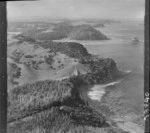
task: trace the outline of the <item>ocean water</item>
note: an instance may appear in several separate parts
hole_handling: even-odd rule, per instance
[[[107,117],[111,119],[117,123],[119,127],[126,131],[130,133],[144,133],[144,26],[143,21],[124,21],[124,20],[119,23],[113,23],[106,25],[102,28],[96,28],[111,39],[110,40],[96,41],[81,41],[64,39],[60,41],[71,41],[80,43],[84,45],[87,49],[89,53],[100,55],[102,57],[113,58],[117,64],[118,68],[126,73],[120,80],[109,83],[105,85],[95,85],[86,91],[87,98],[85,99],[90,99],[90,102],[96,110],[102,113]],[[139,39],[140,43],[134,44],[132,41],[135,37]]]
[[[107,36],[111,40],[93,41],[81,41],[64,39],[60,41],[62,41],[77,42],[83,44],[87,49],[89,53],[100,55],[101,57],[112,58],[114,59],[117,64],[117,67],[121,70],[127,73],[128,74],[118,81],[115,81],[106,85],[96,85],[88,90],[87,95],[92,101],[93,99],[93,105],[99,106],[100,105],[101,107],[101,104],[109,106],[110,110],[115,112],[116,116],[120,115],[121,117],[126,118],[129,116],[133,119],[129,121],[137,121],[138,118],[140,121],[138,124],[144,123],[143,119],[144,107],[144,21],[124,21],[124,20],[120,22],[122,23],[114,23],[108,24],[101,28],[96,29],[100,31]],[[136,37],[141,41],[138,44],[134,44],[132,40],[132,39]],[[104,94],[108,94],[106,98],[102,98]]]
[[[118,68],[123,71],[130,72],[124,81],[120,84],[118,84],[118,87],[122,87],[118,90],[121,90],[123,94],[129,96],[129,100],[134,101],[135,105],[138,102],[143,102],[144,94],[143,92],[144,88],[143,82],[144,80],[144,29],[143,25],[138,25],[138,23],[134,22],[129,22],[131,23],[125,22],[127,23],[112,24],[100,29],[99,30],[110,38],[112,39],[107,41],[102,41],[94,43],[95,42],[91,42],[91,44],[86,44],[85,42],[85,47],[87,48],[90,53],[97,54],[103,57],[106,57],[113,58],[117,64]],[[139,44],[133,44],[131,39],[135,37],[137,37],[141,40]],[[136,98],[136,103],[135,101]]]
[[[132,133],[136,132],[137,133],[144,132],[143,127],[144,127],[143,123],[144,123],[143,117],[144,107],[144,25],[142,25],[137,22],[128,21],[126,22],[116,23],[108,25],[104,28],[99,28],[99,30],[110,38],[110,40],[104,41],[93,41],[89,42],[83,41],[79,43],[83,44],[87,48],[90,53],[97,54],[103,57],[113,58],[117,64],[118,68],[123,71],[127,72],[128,74],[117,82],[103,86],[101,85],[96,85],[88,90],[87,94],[96,106],[101,109],[101,105],[104,105],[108,107],[110,111],[114,113],[111,119],[118,121],[118,125],[123,129]],[[139,38],[140,42],[137,44],[133,44],[131,40],[135,37]],[[130,128],[132,128],[132,126],[129,127],[130,124],[135,126],[134,130]],[[120,120],[124,122],[124,125],[121,124]],[[107,96],[104,95],[107,94]]]

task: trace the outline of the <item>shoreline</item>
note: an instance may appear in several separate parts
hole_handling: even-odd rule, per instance
[[[133,121],[130,115],[133,115],[129,113],[122,117],[117,114],[113,112],[111,112],[110,108],[106,105],[107,106],[103,105],[106,104],[102,102],[104,100],[102,99],[108,98],[109,93],[111,93],[110,90],[106,90],[107,88],[108,86],[109,88],[108,84],[110,85],[112,84],[110,83],[103,85],[93,85],[81,87],[83,89],[79,89],[80,96],[82,100],[86,101],[87,104],[94,110],[101,114],[108,119],[110,123],[111,123],[115,122],[119,128],[120,128],[125,131],[128,131],[130,133],[144,133],[144,129],[141,126],[134,122]],[[97,89],[101,86],[100,90],[103,91],[105,91],[106,92],[102,94],[104,95],[99,96],[101,97],[100,100],[93,99],[88,96],[88,93],[91,89],[91,91],[95,89]],[[109,112],[107,115],[107,111]],[[102,105],[100,104],[102,103]]]

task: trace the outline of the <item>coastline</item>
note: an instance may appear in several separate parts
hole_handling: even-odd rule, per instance
[[[106,104],[108,103],[102,102],[106,100],[105,99],[109,98],[108,96],[111,90],[109,89],[108,91],[107,88],[109,85],[114,85],[115,82],[114,82],[103,85],[97,85],[83,86],[79,89],[80,91],[80,97],[94,110],[103,115],[107,119],[109,124],[111,125],[113,123],[117,124],[118,127],[122,129],[122,130],[126,132],[126,131],[130,133],[144,133],[144,127],[142,127],[135,122],[133,122],[134,117],[136,117],[135,113],[131,114],[130,113],[124,116],[121,116],[116,113],[116,112],[110,110],[112,109]],[[98,89],[102,92],[99,99],[98,98],[94,99],[91,99],[94,97],[91,97],[88,95],[89,91],[93,91]]]
[[[109,67],[108,67],[111,72],[109,76],[105,77],[107,74],[104,73],[104,76],[100,76],[103,75],[103,70],[102,73],[100,68],[98,72],[100,72],[101,73],[92,72],[90,73],[92,74],[85,75],[83,76],[83,80],[84,82],[86,78],[87,79],[86,81],[87,85],[89,82],[89,85],[82,86],[77,86],[76,85],[74,89],[72,88],[71,90],[75,90],[77,88],[82,88],[80,93],[75,96],[76,95],[67,95],[70,97],[74,96],[75,99],[71,102],[70,101],[70,99],[67,99],[65,104],[61,102],[60,106],[53,108],[61,109],[61,111],[57,113],[59,114],[61,112],[67,113],[67,115],[70,119],[73,116],[77,118],[79,120],[84,120],[85,122],[84,118],[88,118],[88,112],[85,112],[87,108],[92,108],[92,111],[96,111],[100,114],[103,114],[107,119],[108,117],[108,124],[110,121],[111,125],[114,121],[116,122],[118,126],[113,126],[121,129],[130,131],[132,132],[130,133],[142,133],[141,130],[137,132],[133,130],[132,129],[132,124],[135,129],[139,127],[135,122],[129,122],[133,120],[132,119],[128,119],[125,115],[126,114],[121,114],[122,112],[125,113],[131,113],[127,111],[131,109],[123,107],[120,108],[119,106],[123,106],[123,104],[119,97],[115,93],[114,97],[117,102],[113,101],[112,97],[109,96],[110,93],[112,93],[111,88],[113,91],[113,87],[106,88],[109,86],[113,86],[114,84],[115,83],[110,80],[114,80],[114,76],[112,79],[112,77],[114,73],[113,65],[112,61],[108,63],[105,59],[105,64],[110,63]],[[119,52],[121,53],[120,49],[118,50],[120,44],[121,46],[120,41],[117,45],[117,49],[112,49],[112,51],[104,51],[106,50],[103,47],[109,48],[111,45],[115,45],[116,42],[112,43],[112,40],[105,43],[101,41],[96,43],[100,45],[102,44],[100,43],[104,43],[100,49],[103,49],[100,52],[103,56],[103,51],[108,57],[108,52],[109,52],[109,56],[113,58],[117,62],[118,62],[117,57],[123,56],[121,55],[116,55],[116,57],[112,56],[112,53]],[[93,97],[91,98],[96,98],[95,100],[90,98],[88,94],[90,90],[92,94],[95,89],[95,95],[98,95]],[[76,105],[78,101],[80,98],[76,96],[79,96],[79,94],[82,99],[83,103],[84,103],[85,100],[86,105],[85,104],[78,104],[81,106]],[[91,64],[90,70],[91,69],[93,69],[93,63],[88,63],[92,60],[89,60],[85,58],[87,64]],[[89,123],[92,125],[96,121],[89,119],[83,124],[87,124],[87,121],[93,123]],[[95,83],[99,83],[100,79],[102,79],[100,83],[106,83],[110,81],[113,83],[111,83],[98,85]],[[101,63],[95,62],[95,65],[98,69],[101,65]],[[80,114],[80,111],[83,111],[82,113],[87,115],[81,118],[82,114]],[[131,71],[127,71],[122,74],[126,74],[131,73]],[[36,100],[38,100],[41,94],[38,94]],[[99,52],[100,51],[96,52],[93,49],[94,53],[99,54]],[[129,115],[129,118],[134,117],[131,115],[133,114]],[[68,84],[67,83],[67,87],[65,83],[64,87],[67,88]],[[87,42],[83,45],[87,47],[89,46],[86,46]],[[101,92],[99,91],[99,87],[101,87]],[[99,95],[101,95],[101,97],[97,100]],[[119,110],[121,112],[119,116],[118,114]],[[120,68],[125,69],[124,67],[120,66]],[[127,67],[127,70],[130,70],[130,66],[129,68]],[[73,83],[77,83],[75,79]],[[85,106],[88,106],[85,110],[84,109]],[[40,114],[42,114],[43,110],[41,110]],[[98,121],[97,125],[100,125],[99,121]],[[123,59],[119,59],[123,62],[124,63]],[[111,106],[111,104],[115,104],[116,105]],[[127,64],[125,61],[125,63],[128,67],[128,63]],[[46,109],[47,112],[49,112],[49,108],[48,110]],[[135,70],[131,68],[131,70],[135,71]],[[123,49],[127,47],[126,45]],[[95,84],[96,85],[91,85],[91,84]],[[71,103],[68,105],[68,102]],[[91,115],[93,119],[94,117],[93,116]],[[75,55],[79,55],[77,54],[75,53]],[[82,83],[79,85],[83,85]],[[80,109],[79,113],[78,109]],[[72,52],[73,51],[69,52],[72,53]],[[131,62],[130,62],[132,64],[132,60]],[[61,82],[61,79],[59,81]],[[62,79],[62,80],[66,80],[64,79]],[[63,84],[59,85],[62,86],[62,85]],[[126,90],[126,89],[127,88],[123,89]],[[43,100],[44,101],[42,98],[41,101]],[[120,103],[119,104],[119,105],[116,104]],[[42,105],[43,104],[39,105],[42,106]],[[48,107],[47,104],[46,107]],[[73,110],[75,109],[76,111]],[[78,117],[75,116],[80,116]],[[130,124],[131,126],[128,125]]]

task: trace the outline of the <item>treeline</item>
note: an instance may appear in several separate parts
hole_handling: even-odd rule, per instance
[[[13,126],[12,126],[8,124],[7,128],[7,132],[10,133],[26,133],[33,132],[38,133],[36,132],[43,133],[88,133],[128,133],[117,128],[113,128],[107,124],[105,123],[101,124],[100,121],[101,121],[100,117],[99,117],[93,113],[93,118],[95,118],[95,121],[89,120],[82,120],[82,118],[81,117],[77,117],[78,119],[78,121],[76,121],[77,119],[73,119],[70,115],[62,113],[57,107],[53,107],[53,108],[44,111],[29,117],[29,119],[24,120],[20,120],[13,123]],[[88,113],[84,112],[80,112],[82,113],[82,117],[87,118],[86,115],[88,115]],[[89,113],[91,116],[92,117],[91,113]],[[91,121],[92,125],[90,123]],[[85,117],[84,115],[85,114]]]
[[[71,78],[63,81],[48,81],[50,80],[43,81],[39,81],[31,84],[27,84],[22,86],[15,87],[14,89],[9,92],[8,101],[8,121],[12,119],[21,117],[22,115],[29,114],[29,112],[36,111],[38,111],[38,109],[41,109],[56,103],[61,103],[65,102],[65,100],[69,98],[78,99],[78,91],[74,83],[70,81],[72,80]]]
[[[69,57],[78,58],[78,59],[83,57],[91,55],[87,52],[87,50],[82,44],[74,42],[60,42],[46,41],[38,42],[32,38],[30,37],[25,36],[21,34],[19,35],[17,35],[13,38],[18,39],[19,42],[17,43],[30,42],[32,46],[33,44],[35,48],[36,47],[40,46],[44,48],[45,49],[50,49],[50,52],[54,52],[54,53],[58,52],[68,55]],[[17,54],[14,56],[20,57],[18,56],[22,56],[21,53],[14,52],[13,54]]]
[[[78,58],[78,59],[86,56],[90,56],[90,54],[88,53],[86,48],[82,45],[78,43],[72,42],[55,42],[49,41],[45,41],[43,42],[39,42],[39,45],[46,49],[50,48],[51,51],[55,53],[58,52],[65,54],[70,57],[74,58]]]
[[[88,67],[89,72],[88,70],[87,74],[77,76],[81,79],[79,80],[81,80],[86,84],[98,84],[107,83],[112,81],[120,77],[121,75],[121,74],[118,69],[116,64],[113,59],[109,58],[99,58],[95,56],[91,55],[92,56],[86,56],[79,59],[79,63],[83,64],[87,67]]]

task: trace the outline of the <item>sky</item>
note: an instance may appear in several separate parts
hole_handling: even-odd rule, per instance
[[[23,1],[7,2],[7,15],[8,19],[13,20],[29,18],[39,18],[45,19],[43,18],[50,19],[61,19],[65,18],[70,19],[117,19],[142,19],[144,18],[145,6],[145,1],[143,0],[40,0],[36,1]]]

